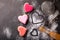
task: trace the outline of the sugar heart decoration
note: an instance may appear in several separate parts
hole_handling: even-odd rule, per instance
[[[26,28],[22,26],[18,26],[18,29],[17,29],[19,33],[20,36],[24,36],[26,34],[27,30]]]
[[[28,15],[24,14],[26,15],[18,16],[18,19],[21,23],[26,24],[26,23],[28,19]]]
[[[33,6],[28,3],[25,3],[23,9],[24,7],[24,11],[27,12],[31,12],[33,10]]]

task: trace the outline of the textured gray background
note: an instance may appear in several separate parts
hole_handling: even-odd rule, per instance
[[[19,38],[18,35],[17,28],[20,24],[17,18],[18,18],[19,15],[23,13],[22,8],[23,4],[26,2],[32,3],[31,2],[33,1],[34,3],[34,0],[0,0],[0,40],[19,40],[21,39],[17,39],[15,38]],[[8,35],[6,38],[6,32],[5,35],[3,31],[7,28],[8,28],[11,35],[10,34],[8,38]],[[59,1],[55,3],[56,7],[56,8],[60,10],[60,1]],[[36,0],[38,3],[39,4],[35,6],[38,7],[39,5],[40,4],[44,1],[46,0]],[[60,28],[58,27],[57,29],[60,34],[59,30]],[[60,18],[59,17],[58,22],[59,24],[60,22],[59,23]],[[25,26],[26,26],[26,25],[25,24]]]

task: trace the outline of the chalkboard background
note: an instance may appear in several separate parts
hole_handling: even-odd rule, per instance
[[[17,28],[19,25],[23,25],[18,21],[18,16],[24,14],[22,6],[23,7],[23,5],[25,2],[28,2],[31,3],[33,1],[34,2],[34,0],[0,0],[0,40],[20,40],[20,39],[18,39],[19,38],[19,36],[17,31]],[[60,1],[59,0],[57,0],[57,2],[55,3],[56,9],[60,10]],[[38,2],[38,5],[35,6],[38,7],[38,5],[41,5],[41,4],[43,1],[46,1],[46,0],[35,0],[36,1]],[[60,33],[59,30],[60,29],[58,25],[58,28],[56,29],[58,31],[58,33]],[[59,19],[58,19],[58,23],[60,24],[59,20],[60,20],[60,17],[58,16]],[[6,32],[8,32],[9,31],[9,34],[6,34]],[[49,0],[52,1],[52,0]],[[7,30],[9,30],[7,31]],[[26,26],[26,25],[25,26]],[[9,34],[10,34],[10,35]]]

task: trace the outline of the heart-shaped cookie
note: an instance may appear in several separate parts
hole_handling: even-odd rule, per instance
[[[18,26],[17,30],[18,30],[20,36],[24,36],[26,34],[27,30],[26,28],[22,26]]]
[[[23,9],[24,7],[24,11],[27,12],[31,12],[33,10],[33,6],[28,3],[25,3]]]
[[[18,19],[21,23],[26,24],[26,23],[28,19],[28,15],[25,14],[21,16],[18,16]]]

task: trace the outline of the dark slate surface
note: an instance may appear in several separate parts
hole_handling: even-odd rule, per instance
[[[20,38],[17,31],[17,27],[20,25],[21,25],[23,24],[19,23],[18,19],[17,19],[19,15],[23,14],[24,13],[22,9],[23,5],[25,2],[29,2],[31,4],[32,1],[34,4],[35,0],[4,0],[0,0],[0,40],[20,40]],[[6,36],[6,32],[5,34],[4,31],[7,27],[8,28],[11,35],[8,36],[10,37]],[[56,7],[56,8],[60,10],[60,1],[59,1],[55,3]],[[46,1],[44,0],[36,0],[38,2],[36,6],[35,7],[35,8],[39,6],[43,1]],[[59,27],[58,28],[57,27],[58,33],[60,28]],[[22,40],[23,40],[22,36],[21,39]],[[57,23],[60,23],[60,22],[59,22]],[[59,21],[60,19],[58,20]],[[25,26],[26,26],[26,25],[25,24]],[[25,39],[24,38],[24,40],[25,40]]]

